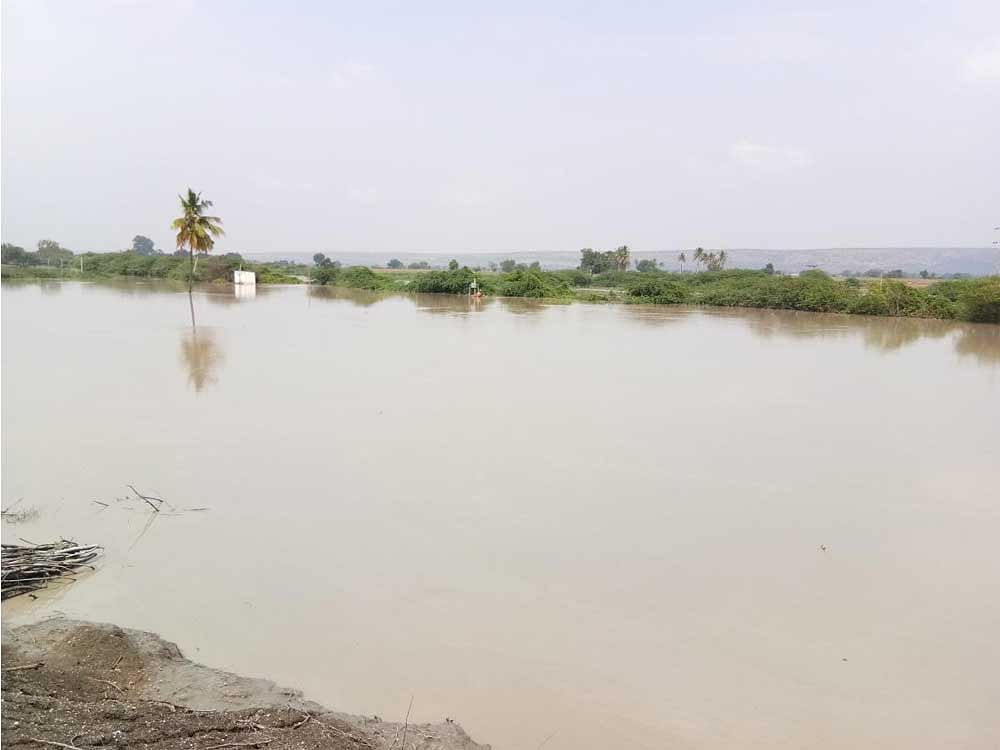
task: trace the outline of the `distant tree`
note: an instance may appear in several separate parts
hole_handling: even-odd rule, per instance
[[[459,262],[455,259],[451,259],[448,264],[448,271],[455,271],[459,269]]]
[[[762,270],[767,274],[771,275],[775,274],[775,270],[772,262],[768,262]]]
[[[2,264],[7,265],[30,265],[31,259],[31,254],[26,252],[22,247],[7,243],[2,243]]]
[[[224,235],[221,218],[208,215],[204,212],[214,204],[210,201],[203,200],[200,193],[196,193],[188,187],[186,196],[179,196],[183,214],[172,223],[172,228],[177,230],[176,241],[178,249],[188,246],[190,264],[189,293],[193,287],[193,280],[196,267],[194,253],[207,254],[213,248],[215,238]]]
[[[73,258],[73,252],[60,246],[58,242],[46,239],[38,241],[36,256],[37,260],[44,262],[47,265],[58,265]]]
[[[501,271],[505,273],[510,273],[514,271],[517,265],[516,261],[512,259],[506,259],[501,261],[499,265]]]
[[[626,244],[617,248],[612,255],[612,260],[617,271],[626,271],[630,264],[630,250]]]
[[[589,272],[592,274],[599,274],[611,270],[614,264],[611,251],[606,253],[587,248],[580,250],[581,256],[579,270]]]
[[[652,272],[658,270],[659,266],[658,262],[653,259],[641,259],[636,264],[636,271],[643,273]]]
[[[313,257],[314,264],[319,268],[326,268],[339,269],[341,265],[340,261],[335,261],[329,258],[322,253],[316,253]]]
[[[385,266],[390,269],[400,269],[404,268],[404,264],[400,260],[393,258]]]
[[[132,252],[144,256],[150,256],[156,254],[155,246],[153,241],[147,237],[140,235],[136,235],[132,241]]]
[[[528,267],[528,269],[538,271],[542,270],[541,269],[540,262],[538,261],[533,261]]]
[[[920,271],[919,275],[921,279],[926,279],[930,278],[931,274],[925,269]]]
[[[681,272],[683,272],[684,268],[687,259],[684,252],[680,252],[677,258],[680,268]]]
[[[711,252],[704,256],[706,268],[710,271],[718,271],[723,270],[728,259],[728,254],[724,250],[717,253]]]
[[[718,271],[723,269],[728,259],[728,255],[725,251],[721,251],[717,254],[713,252],[706,252],[702,247],[697,247],[693,255],[693,259],[698,265],[702,266],[709,271]]]
[[[498,269],[498,264],[495,262],[491,261],[489,264],[490,271],[495,273]]]
[[[418,262],[411,262],[408,266],[409,269],[416,270],[426,270],[430,268],[430,264],[426,261],[420,261]]]

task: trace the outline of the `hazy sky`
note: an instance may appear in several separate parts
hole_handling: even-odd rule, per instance
[[[176,194],[189,185],[213,199],[229,233],[218,249],[243,251],[450,250],[570,250],[627,243],[639,251],[693,246],[766,248],[895,245],[990,245],[1000,220],[1000,2],[651,2],[647,3],[227,2],[2,0],[2,228],[4,241],[28,246],[47,236],[75,250],[123,248],[138,232],[171,249],[170,220],[178,213]]]

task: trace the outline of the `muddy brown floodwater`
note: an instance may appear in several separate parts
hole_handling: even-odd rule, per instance
[[[131,283],[3,285],[3,504],[39,512],[3,525],[3,540],[73,537],[108,549],[96,572],[38,598],[4,603],[4,621],[15,625],[57,614],[157,632],[197,662],[302,688],[307,697],[341,711],[401,719],[413,695],[412,721],[457,719],[474,739],[500,748],[995,748],[1000,741],[1000,327],[930,321],[641,306],[554,305],[444,297],[385,297],[325,289],[275,288],[237,299],[227,287],[194,294],[195,329],[186,294],[165,286]],[[124,484],[165,498],[174,510],[154,518]]]

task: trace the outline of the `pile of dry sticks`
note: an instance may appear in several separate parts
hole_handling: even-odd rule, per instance
[[[50,581],[68,578],[71,574],[84,567],[94,568],[88,563],[102,553],[103,547],[96,545],[81,545],[69,540],[63,540],[50,544],[29,544],[25,545],[3,544],[0,565],[2,569],[2,600],[45,588]]]

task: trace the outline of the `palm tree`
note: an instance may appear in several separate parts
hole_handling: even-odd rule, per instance
[[[172,222],[172,228],[177,230],[176,242],[178,249],[188,248],[190,260],[189,293],[193,285],[193,278],[196,267],[194,253],[209,253],[213,247],[215,238],[224,235],[221,218],[206,215],[205,211],[213,205],[211,201],[201,199],[201,195],[188,188],[187,197],[179,196],[183,214]]]
[[[704,249],[699,247],[694,251],[693,258],[694,262],[699,265],[705,262],[706,255]]]
[[[724,269],[726,262],[728,258],[726,251],[720,250],[718,258],[718,266],[719,270]]]
[[[684,265],[686,261],[686,256],[684,252],[681,252],[677,257],[680,267],[682,273],[684,269]]]

